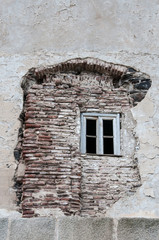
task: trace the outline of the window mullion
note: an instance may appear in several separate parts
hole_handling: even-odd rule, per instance
[[[103,154],[103,122],[102,117],[98,117],[97,124],[97,154]]]

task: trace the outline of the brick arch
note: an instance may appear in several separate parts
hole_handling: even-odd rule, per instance
[[[64,62],[46,67],[31,68],[23,78],[22,85],[21,85],[23,89],[26,96],[27,92],[33,84],[40,84],[45,83],[48,76],[57,74],[58,73],[67,73],[71,72],[78,75],[82,72],[95,73],[102,75],[107,75],[111,76],[113,80],[112,80],[114,88],[122,88],[126,89],[129,96],[130,96],[131,102],[133,107],[144,98],[148,90],[151,86],[151,82],[150,77],[146,74],[139,71],[131,67],[112,63],[101,60],[94,58],[76,58]]]

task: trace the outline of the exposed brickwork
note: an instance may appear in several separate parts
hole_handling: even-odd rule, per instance
[[[131,98],[133,106],[134,106],[144,98],[147,92],[151,85],[151,81],[149,76],[132,68],[121,65],[110,63],[105,62],[101,60],[92,58],[87,58],[83,59],[77,58],[79,59],[74,59],[55,65],[45,68],[36,68],[38,69],[32,68],[26,75],[22,83],[22,87],[26,94],[30,86],[34,83],[41,83],[45,81],[48,76],[52,76],[60,72],[74,72],[75,74],[79,74],[84,71],[87,72],[91,72],[96,74],[111,76],[113,79],[112,83],[115,88],[124,87]]]
[[[81,65],[70,72],[70,66],[65,65],[63,71],[56,66],[56,71],[44,70],[45,74],[37,70],[31,70],[27,76],[27,80],[23,84],[25,91],[24,113],[25,117],[23,127],[23,137],[21,161],[25,162],[26,168],[23,180],[22,209],[24,217],[30,217],[42,215],[54,215],[54,210],[59,209],[66,215],[96,216],[105,214],[107,209],[115,202],[126,194],[135,191],[135,188],[140,185],[140,179],[137,166],[134,159],[134,154],[128,154],[122,149],[122,157],[95,156],[87,155],[81,155],[80,150],[80,112],[118,113],[122,113],[121,123],[124,130],[123,118],[125,113],[133,104],[127,88],[114,85],[115,75],[107,71],[107,74],[101,74],[103,68],[93,65],[89,67],[90,73],[86,64],[83,72]],[[121,68],[126,71],[126,67],[113,68],[121,71],[114,71],[116,77],[123,76]],[[121,143],[125,142],[121,130]],[[40,77],[34,79],[35,71]],[[20,182],[22,179],[16,179]],[[101,72],[97,71],[98,67]],[[96,69],[95,73],[92,69]]]
[[[101,156],[86,156],[81,159],[82,161],[82,176],[81,193],[82,203],[81,216],[104,216],[108,208],[113,205],[116,201],[125,196],[126,193],[129,193],[129,195],[136,191],[136,188],[140,186],[140,181],[139,174],[133,160],[131,158],[121,157],[122,158],[114,157],[116,158]]]

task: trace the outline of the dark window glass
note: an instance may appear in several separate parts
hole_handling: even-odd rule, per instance
[[[113,136],[113,120],[103,120],[103,136]]]
[[[96,136],[96,120],[91,119],[87,119],[86,124],[86,135]]]
[[[86,137],[86,152],[89,153],[95,153],[96,155],[96,138],[94,137],[95,138],[91,137]]]
[[[113,139],[114,138],[105,138],[103,139],[104,147],[104,154],[114,154]]]

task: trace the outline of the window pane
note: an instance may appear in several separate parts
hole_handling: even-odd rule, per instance
[[[103,139],[104,143],[104,154],[114,154],[113,139],[114,138],[105,138]]]
[[[113,120],[103,120],[103,136],[113,136]]]
[[[86,128],[86,135],[96,136],[96,120],[91,119],[87,119]]]
[[[87,137],[86,140],[86,152],[89,153],[96,153],[96,138]]]

